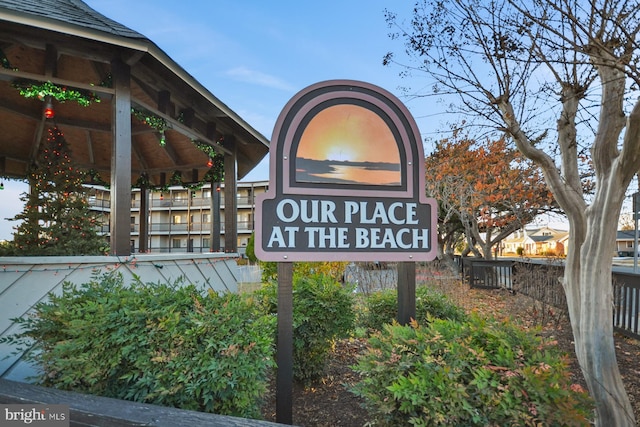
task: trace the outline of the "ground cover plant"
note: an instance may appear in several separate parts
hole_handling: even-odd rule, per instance
[[[137,282],[126,284],[118,274],[107,274],[79,286],[66,282],[61,295],[51,295],[49,301],[35,305],[35,316],[15,320],[23,326],[22,334],[8,338],[20,347],[35,342],[38,351],[30,353],[30,358],[42,368],[42,374],[36,381],[42,385],[92,394],[207,412],[253,418],[259,416],[273,362],[275,318],[261,314],[242,295],[209,293],[205,295],[193,285],[174,285]]]

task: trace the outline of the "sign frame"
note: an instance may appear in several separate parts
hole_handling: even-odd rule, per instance
[[[256,196],[255,254],[262,261],[431,261],[437,256],[437,201],[426,197],[424,189],[424,153],[417,125],[406,107],[391,93],[372,84],[351,80],[329,80],[312,85],[302,90],[289,101],[279,116],[272,135],[270,158],[270,179],[268,192]],[[339,161],[322,158],[306,159],[300,153],[311,144],[322,144],[326,139],[306,137],[313,129],[332,126],[331,121],[322,122],[323,115],[342,117],[351,115],[369,120],[358,129],[366,136],[355,135],[352,140],[371,141],[372,150],[387,149],[383,144],[393,144],[389,151],[394,154],[392,162],[374,161]],[[351,167],[359,170],[360,175],[377,177],[367,181],[344,181],[329,174],[305,174],[301,172],[309,162],[330,172]],[[390,174],[376,173],[376,169],[389,171],[395,164],[398,170]],[[393,176],[393,180],[380,184],[377,180],[384,176]],[[363,155],[373,158],[372,151]],[[367,133],[378,128],[377,134]]]

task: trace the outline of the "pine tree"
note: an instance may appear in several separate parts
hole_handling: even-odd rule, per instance
[[[107,244],[103,237],[98,235],[99,222],[89,209],[86,189],[82,184],[82,175],[74,166],[69,148],[63,134],[57,127],[49,128],[46,144],[40,155],[37,163],[29,174],[30,192],[22,195],[21,199],[25,204],[24,211],[12,219],[22,221],[16,230],[12,244],[14,255],[101,255],[105,253]]]

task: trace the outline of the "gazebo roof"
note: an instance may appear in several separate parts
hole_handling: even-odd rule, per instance
[[[135,183],[143,173],[148,176],[151,185],[161,185],[173,172],[181,172],[183,182],[200,181],[208,170],[208,155],[195,145],[210,145],[216,152],[237,154],[237,178],[242,178],[267,154],[269,141],[198,82],[148,38],[94,11],[80,0],[0,0],[0,80],[0,176],[23,178],[35,160],[48,128],[57,125],[64,134],[76,163],[82,169],[95,171],[103,182],[110,182],[113,138],[113,100],[115,92],[109,85],[112,61],[118,59],[130,67],[131,106],[139,114],[132,114],[131,145],[131,180]],[[95,94],[100,101],[85,107],[73,101],[54,102],[55,119],[44,119],[42,100],[21,96],[14,84],[30,81],[39,83],[50,82],[57,86]],[[142,115],[162,120],[163,128],[153,127],[139,119]],[[166,143],[160,143],[162,132]]]

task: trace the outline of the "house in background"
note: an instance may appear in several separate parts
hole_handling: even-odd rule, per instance
[[[538,229],[523,229],[515,232],[501,243],[501,254],[504,256],[511,256],[518,255],[518,248],[523,248],[523,256],[540,256],[553,254],[557,256],[567,256],[569,231],[564,230],[558,230],[548,227],[543,227]],[[614,256],[625,257],[633,257],[633,252],[635,237],[635,230],[618,230],[616,240],[616,246]]]
[[[635,230],[618,230],[616,240],[616,255],[622,257],[633,257],[633,251],[635,240]]]
[[[518,230],[502,242],[502,255],[507,256],[519,255],[519,248],[522,248],[522,255],[529,256],[542,256],[547,255],[562,256],[566,256],[569,232],[565,230],[559,230],[548,227],[542,227],[537,229],[524,229]]]

